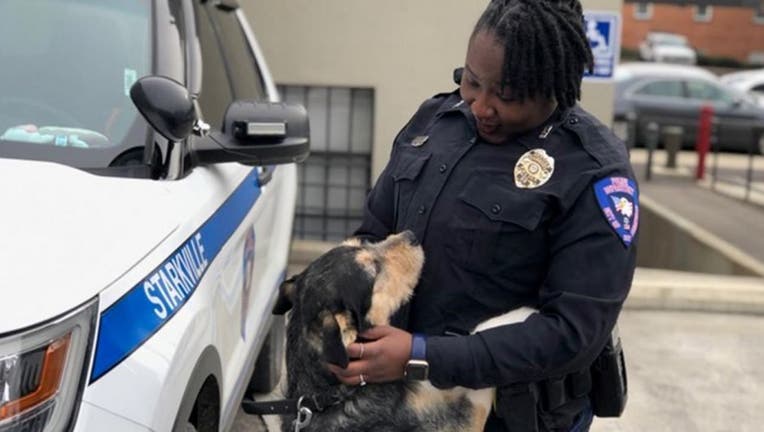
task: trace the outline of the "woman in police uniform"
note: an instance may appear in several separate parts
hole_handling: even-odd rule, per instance
[[[401,379],[408,367],[410,377],[428,378],[436,387],[498,387],[497,404],[485,430],[586,431],[592,420],[587,370],[608,340],[630,287],[635,265],[634,242],[638,224],[638,193],[624,145],[601,123],[577,105],[583,73],[592,67],[592,55],[585,33],[581,6],[578,0],[496,0],[489,3],[471,35],[464,68],[456,73],[461,86],[457,92],[437,95],[424,103],[396,138],[390,161],[368,198],[364,221],[356,235],[376,240],[406,229],[413,231],[424,247],[426,262],[413,300],[398,326],[375,328],[365,335],[369,342],[347,348],[354,361],[345,369],[331,368],[342,382],[352,385]],[[521,306],[532,306],[540,311],[520,324],[504,326],[475,335],[467,335],[479,322]]]

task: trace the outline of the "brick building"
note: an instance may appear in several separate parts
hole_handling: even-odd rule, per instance
[[[764,64],[764,1],[754,0],[681,1],[642,2],[627,0],[623,5],[623,25],[622,46],[627,49],[637,49],[639,44],[649,31],[666,31],[685,35],[690,43],[703,56],[731,58],[743,63]]]

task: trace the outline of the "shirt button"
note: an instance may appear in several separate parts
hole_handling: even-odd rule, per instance
[[[426,212],[426,207],[423,205],[418,208],[418,214],[420,215],[424,215]]]
[[[447,169],[448,168],[446,164],[442,164],[441,166],[440,164],[439,171],[440,173],[444,173]]]
[[[497,204],[495,204],[491,207],[491,211],[493,214],[497,214],[500,213],[502,209],[501,205]]]
[[[571,117],[569,120],[569,124],[574,125],[578,123],[579,121],[580,120],[576,117]]]

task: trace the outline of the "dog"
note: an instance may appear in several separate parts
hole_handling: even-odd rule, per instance
[[[401,381],[360,386],[342,385],[326,367],[325,363],[332,363],[345,368],[349,362],[346,347],[355,341],[358,335],[374,326],[389,325],[391,316],[410,300],[420,275],[424,261],[424,255],[412,232],[404,231],[375,244],[351,239],[330,250],[311,263],[304,271],[282,283],[274,312],[281,315],[291,309],[287,324],[286,369],[286,398],[318,397],[332,402],[314,415],[303,431],[375,431],[414,431],[431,432],[482,431],[495,396],[494,389],[475,390],[458,387],[441,391],[426,381]],[[480,324],[475,332],[514,322],[523,321],[533,311],[529,308],[523,308]],[[294,416],[283,418],[282,427],[283,432],[294,430]]]

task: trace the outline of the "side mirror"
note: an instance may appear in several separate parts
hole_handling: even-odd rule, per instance
[[[130,95],[131,99],[141,114],[153,128],[170,141],[175,142],[183,141],[190,135],[198,119],[195,110],[193,101],[187,89],[181,84],[169,78],[160,76],[147,76],[138,80],[130,89]]]
[[[253,165],[272,165],[305,161],[309,154],[309,123],[307,111],[302,105],[249,100],[240,100],[232,103],[225,112],[223,131],[213,131],[206,137],[193,144],[193,155],[197,163],[204,164],[236,161]]]
[[[304,161],[309,153],[309,124],[307,111],[302,105],[256,101],[240,100],[232,103],[226,111],[222,131],[200,132],[201,137],[190,141],[192,159],[198,164],[237,162],[254,165],[272,165]],[[183,85],[167,77],[147,76],[138,80],[130,89],[130,96],[140,113],[157,132],[172,142],[182,142],[191,135],[199,121],[192,96]]]

